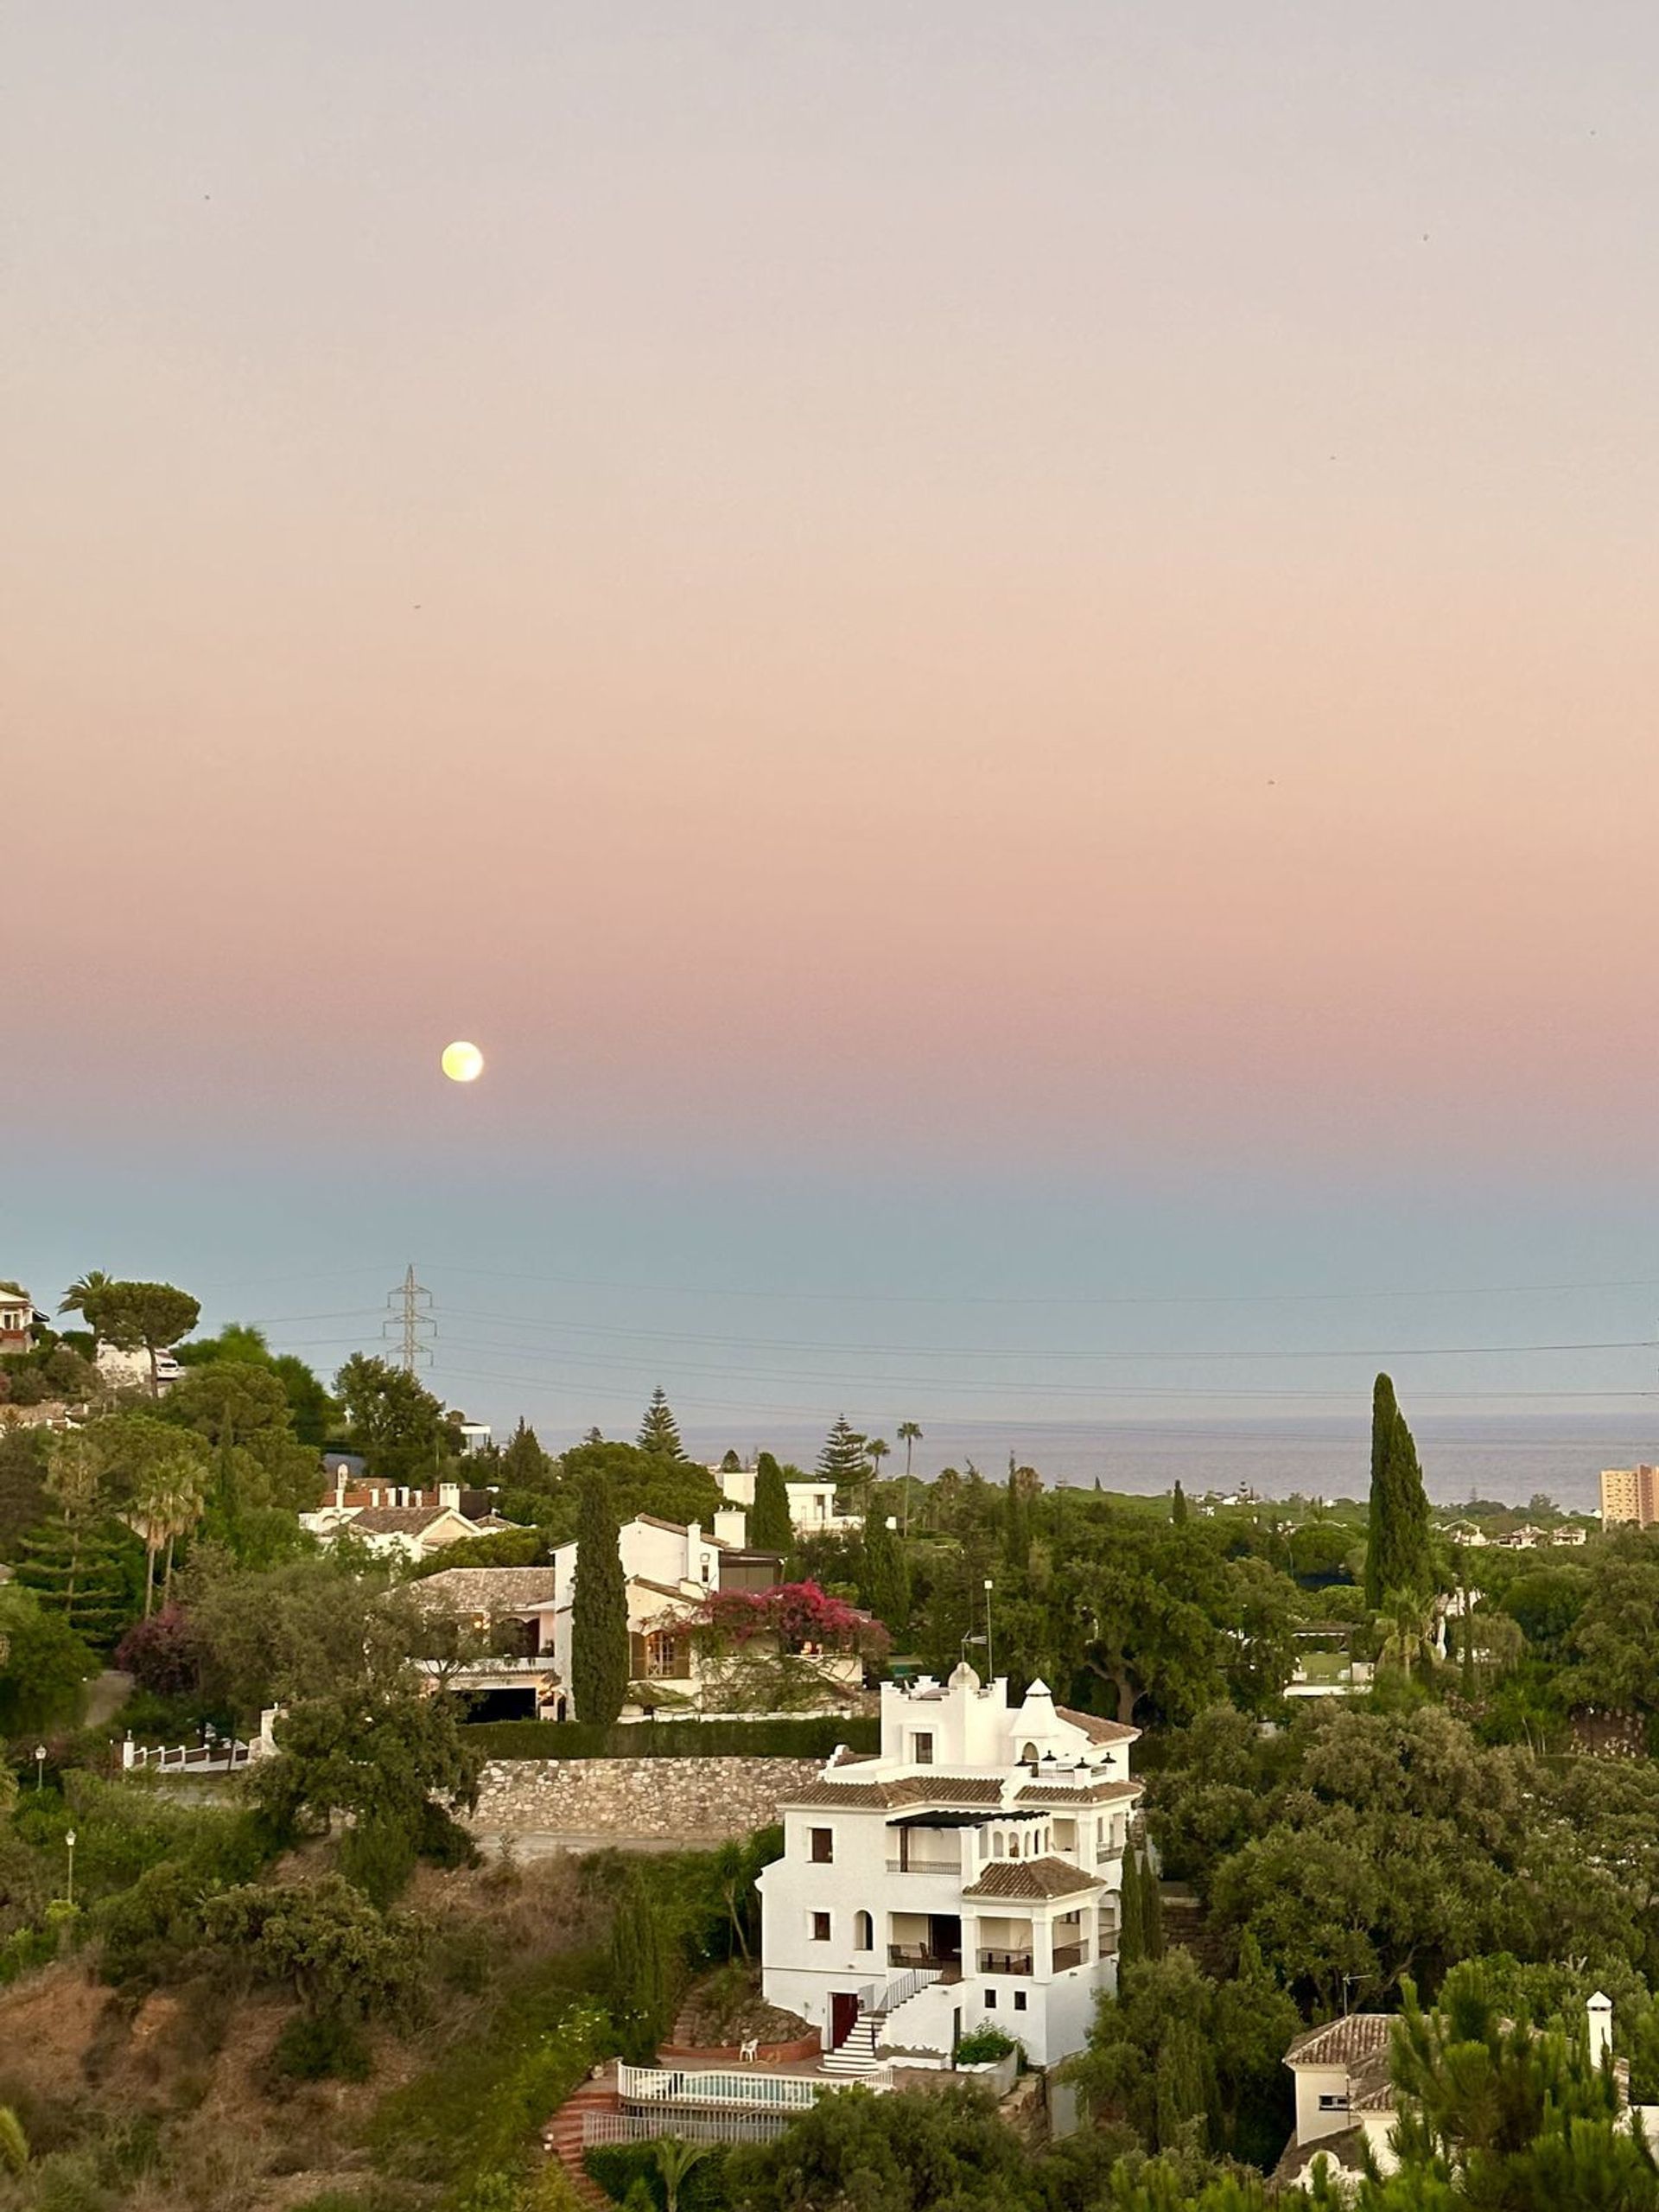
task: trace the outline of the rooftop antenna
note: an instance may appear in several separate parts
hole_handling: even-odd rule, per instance
[[[413,1262],[410,1263],[401,1287],[387,1294],[388,1319],[383,1323],[382,1338],[397,1344],[397,1360],[405,1372],[413,1376],[420,1367],[430,1364],[433,1354],[427,1338],[435,1336],[437,1325],[432,1313],[433,1294],[417,1282]]]

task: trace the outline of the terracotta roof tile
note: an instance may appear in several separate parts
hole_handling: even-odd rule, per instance
[[[1126,1802],[1140,1798],[1143,1785],[1130,1782],[1103,1781],[1082,1786],[1039,1782],[1027,1785],[1018,1791],[1014,1802],[1020,1806],[1067,1806]]]
[[[489,1614],[548,1605],[555,1602],[556,1571],[551,1566],[449,1568],[410,1586],[423,1600],[429,1593],[459,1610]]]
[[[463,1529],[470,1533],[471,1526],[452,1507],[365,1508],[339,1524],[350,1532],[373,1534],[419,1534],[448,1516],[461,1521]]]
[[[963,1898],[1048,1899],[1081,1893],[1104,1886],[1102,1881],[1065,1861],[1051,1856],[1032,1859],[996,1861],[988,1865],[972,1885],[963,1889]]]
[[[1105,1745],[1137,1740],[1140,1730],[1103,1718],[1056,1706],[1057,1717],[1083,1731],[1091,1743]]]

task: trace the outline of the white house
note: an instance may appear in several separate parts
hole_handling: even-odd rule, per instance
[[[943,1685],[930,1678],[881,1688],[881,1751],[864,1760],[839,1754],[814,1782],[784,1798],[785,1854],[761,1872],[765,1998],[818,2027],[831,2069],[868,2071],[903,2056],[906,2063],[945,2065],[962,2035],[993,2025],[1020,2041],[1033,2063],[1046,2067],[1083,2049],[1098,1993],[1116,1987],[1117,1904],[1128,1821],[1141,1787],[1128,1777],[1128,1751],[1138,1730],[1058,1707],[1040,1681],[1012,1708],[1003,1678],[986,1684],[964,1663]]]
[[[1306,2033],[1292,2044],[1284,2060],[1295,2079],[1296,2129],[1274,2174],[1274,2181],[1287,2187],[1306,2181],[1317,2155],[1324,2154],[1340,2174],[1362,2171],[1362,2145],[1369,2148],[1385,2176],[1397,2164],[1388,2142],[1398,2115],[1390,2079],[1390,2040],[1396,2016],[1376,2013],[1351,2014]]]
[[[34,1349],[34,1329],[37,1318],[32,1300],[26,1291],[0,1288],[0,1355],[27,1354]]]
[[[786,1482],[791,1525],[797,1535],[861,1531],[864,1522],[860,1516],[838,1514],[836,1508],[836,1483],[815,1478]],[[752,1466],[732,1471],[716,1464],[709,1468],[730,1504],[747,1514],[753,1507],[757,1470]]]
[[[1295,2079],[1296,2129],[1273,2175],[1274,2183],[1283,2189],[1306,2183],[1319,2157],[1326,2158],[1339,2185],[1347,2186],[1363,2171],[1367,2151],[1384,2177],[1399,2165],[1389,2139],[1400,2113],[1391,2080],[1391,2039],[1396,2015],[1351,2014],[1306,2032],[1294,2041],[1284,2057]],[[1593,2065],[1611,2063],[1624,2124],[1653,2147],[1659,2143],[1659,2107],[1630,2105],[1628,2099],[1628,2068],[1623,2060],[1612,2060],[1612,2005],[1599,1990],[1586,2002],[1587,2050]]]
[[[327,1542],[346,1530],[375,1556],[418,1562],[452,1543],[490,1532],[486,1528],[461,1512],[460,1486],[440,1483],[435,1502],[429,1503],[425,1491],[377,1484],[349,1497],[341,1478],[333,1501],[297,1516],[301,1526]]]
[[[713,1592],[773,1587],[779,1575],[776,1556],[747,1553],[730,1535],[709,1535],[698,1524],[683,1525],[641,1514],[620,1528],[619,1547],[625,1579],[632,1681],[662,1694],[666,1703],[697,1704],[704,1690],[702,1662],[690,1630],[693,1616]],[[449,1605],[481,1627],[517,1628],[505,1640],[518,1647],[500,1659],[466,1671],[456,1685],[490,1699],[490,1711],[505,1717],[575,1718],[569,1691],[573,1611],[579,1546],[573,1541],[555,1549],[550,1564],[537,1567],[459,1568],[439,1573],[417,1586],[423,1599]],[[825,1653],[818,1663],[832,1681],[862,1676],[857,1656]]]
[[[152,1387],[151,1354],[145,1349],[126,1349],[100,1341],[96,1344],[94,1364],[100,1380],[111,1389],[136,1389],[149,1392]],[[162,1349],[155,1354],[153,1381],[157,1394],[164,1393],[180,1380],[184,1370],[172,1351]]]

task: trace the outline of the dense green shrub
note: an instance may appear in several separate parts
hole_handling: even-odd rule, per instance
[[[643,2194],[657,2212],[665,2205],[665,2192],[653,2143],[645,2142],[594,2146],[584,2152],[584,2167],[590,2177],[620,2205]],[[727,2183],[727,2150],[722,2146],[710,2146],[707,2156],[696,2161],[678,2185],[679,2212],[727,2212],[731,2201]]]
[[[465,1728],[465,1740],[493,1759],[589,1759],[629,1758],[745,1757],[828,1759],[841,1745],[856,1752],[875,1752],[880,1747],[880,1723],[874,1719],[832,1717],[819,1719],[716,1721],[652,1721],[602,1727],[579,1723],[516,1720],[474,1723]]]
[[[338,2015],[313,2016],[302,2012],[291,2018],[279,2035],[271,2056],[275,2072],[292,2080],[312,2081],[332,2078],[359,2082],[368,2078],[371,2069],[370,2050],[359,2026]]]
[[[960,2039],[955,2053],[956,2063],[964,2065],[993,2063],[1007,2056],[1017,2048],[1014,2039],[996,2027],[982,2026]]]

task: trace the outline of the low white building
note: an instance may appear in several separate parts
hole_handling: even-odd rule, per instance
[[[1032,2063],[1046,2068],[1083,2049],[1098,1994],[1116,1987],[1118,1897],[1129,1820],[1141,1788],[1128,1777],[1128,1752],[1138,1730],[1057,1707],[1046,1685],[1033,1682],[1021,1705],[1010,1707],[1005,1679],[986,1684],[963,1663],[947,1681],[882,1686],[880,1753],[862,1760],[839,1754],[816,1781],[784,1799],[785,1855],[762,1872],[764,1993],[767,2000],[818,2027],[830,2068],[867,2071],[892,2061],[944,2065],[963,2034],[995,2026],[1021,2042]]]
[[[1398,2115],[1390,2077],[1390,2044],[1396,2016],[1376,2013],[1351,2014],[1309,2031],[1292,2044],[1284,2060],[1295,2079],[1296,2129],[1274,2174],[1274,2181],[1287,2187],[1306,2182],[1317,2157],[1323,2154],[1339,2174],[1362,2171],[1363,2153],[1368,2149],[1385,2176],[1397,2164],[1388,2141]]]
[[[180,1380],[184,1370],[172,1350],[157,1350],[152,1375],[151,1354],[145,1349],[127,1349],[100,1341],[96,1344],[94,1363],[100,1380],[111,1389],[142,1389],[163,1394]]]
[[[301,1528],[328,1542],[346,1530],[377,1557],[417,1562],[453,1543],[492,1532],[490,1526],[463,1511],[460,1484],[440,1482],[429,1498],[427,1490],[376,1483],[348,1490],[345,1462],[336,1466],[336,1489],[333,1499],[315,1510],[298,1515]]]
[[[836,1483],[814,1478],[786,1482],[791,1526],[797,1535],[860,1532],[863,1525],[861,1516],[836,1511]],[[729,1503],[747,1514],[753,1510],[757,1475],[753,1466],[731,1470],[715,1464],[710,1469]]]
[[[696,1708],[706,1700],[705,1666],[690,1629],[705,1600],[715,1592],[776,1586],[779,1566],[775,1555],[748,1553],[731,1538],[642,1514],[620,1527],[619,1536],[630,1638],[630,1673],[642,1700],[653,1690],[668,1704]],[[579,1547],[575,1540],[555,1549],[550,1563],[543,1567],[455,1568],[435,1574],[417,1586],[424,1599],[449,1605],[480,1628],[510,1629],[511,1651],[456,1678],[454,1686],[489,1698],[498,1717],[582,1718],[572,1704],[569,1684],[574,1602]],[[824,1652],[815,1662],[829,1683],[855,1688],[863,1669],[858,1656]]]

